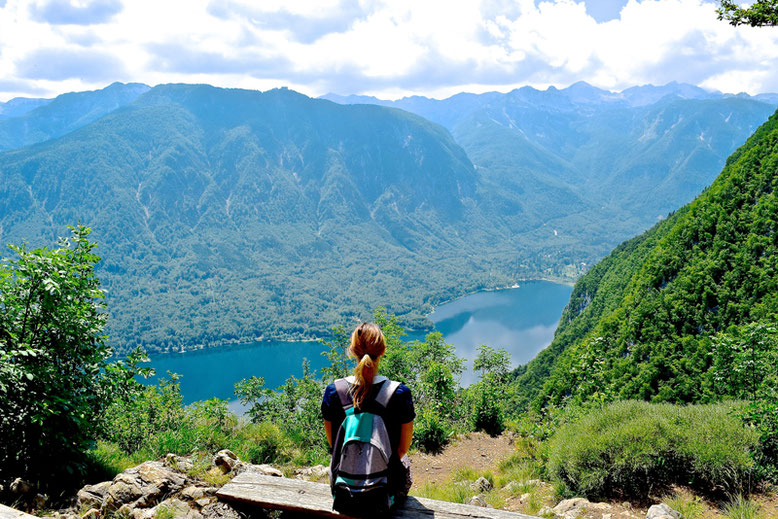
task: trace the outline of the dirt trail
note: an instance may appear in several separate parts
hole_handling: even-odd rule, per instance
[[[431,481],[438,482],[445,481],[454,471],[465,468],[469,468],[480,471],[496,468],[499,462],[509,456],[514,450],[512,436],[504,435],[493,437],[481,432],[471,434],[456,440],[441,453],[436,455],[417,453],[410,456],[414,481],[414,485],[420,486]]]

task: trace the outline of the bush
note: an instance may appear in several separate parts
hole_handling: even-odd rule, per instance
[[[267,423],[257,424],[248,424],[240,431],[239,438],[242,448],[236,451],[242,458],[254,464],[277,463],[288,461],[289,459],[287,452],[289,445],[288,439],[275,424]]]
[[[496,436],[502,433],[505,428],[502,399],[502,394],[498,393],[497,388],[491,385],[478,383],[473,389],[473,403],[471,417],[471,425],[476,430],[481,430],[492,436]]]
[[[418,448],[423,451],[429,453],[436,453],[441,451],[448,444],[451,434],[443,419],[435,411],[425,410],[421,410],[418,415],[414,423],[414,440]]]
[[[645,498],[655,492],[665,490],[672,484],[687,485],[709,494],[724,491],[730,492],[742,489],[747,483],[754,466],[751,454],[758,447],[758,435],[734,415],[743,404],[678,406],[631,401],[612,403],[603,409],[591,411],[580,419],[562,426],[552,438],[547,466],[548,472],[574,491],[592,498],[614,497]]]
[[[71,227],[71,236],[60,239],[57,249],[28,250],[25,246],[9,246],[18,256],[0,263],[0,439],[0,482],[19,475],[45,485],[56,478],[77,483],[71,475],[83,475],[87,469],[86,453],[92,445],[99,429],[103,412],[132,376],[123,366],[113,366],[106,362],[112,353],[103,334],[106,315],[99,281],[94,274],[94,266],[100,259],[92,251],[96,245],[88,240],[89,228]]]

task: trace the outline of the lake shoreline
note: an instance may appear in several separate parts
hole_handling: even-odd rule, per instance
[[[324,342],[330,337],[301,336],[297,337],[285,335],[278,338],[260,336],[253,339],[239,339],[226,341],[212,345],[196,344],[179,351],[158,352],[147,354],[150,359],[161,359],[184,354],[199,352],[205,352],[227,348],[254,347],[263,343],[270,345],[274,343]],[[482,293],[488,293],[506,290],[512,290],[522,288],[522,283],[529,283],[546,282],[573,287],[575,283],[567,280],[550,278],[519,278],[514,285],[478,289],[437,303],[429,313],[424,315],[427,320],[441,306],[453,303],[467,297]],[[434,329],[434,322],[429,328],[416,328],[404,327],[407,334],[418,335],[425,332],[430,334]],[[125,358],[125,356],[120,356],[116,358]]]

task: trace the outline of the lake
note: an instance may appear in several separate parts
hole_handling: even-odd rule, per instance
[[[448,343],[456,346],[457,354],[471,361],[476,356],[476,348],[483,344],[505,349],[510,353],[514,365],[526,363],[551,342],[562,311],[569,299],[573,287],[544,281],[521,282],[521,287],[475,293],[439,306],[429,317]],[[317,370],[326,363],[321,353],[325,348],[318,342],[290,342],[265,341],[245,345],[221,347],[183,353],[152,356],[151,365],[160,376],[169,371],[183,375],[180,382],[185,403],[216,397],[230,400],[234,399],[234,383],[252,375],[264,377],[267,387],[275,388],[283,383],[289,375],[302,376],[302,358],[308,358],[312,369]],[[474,381],[474,375],[469,371],[463,375],[462,383],[468,385]],[[409,339],[423,338],[424,334],[410,332]],[[240,411],[240,406],[233,402],[232,408]]]

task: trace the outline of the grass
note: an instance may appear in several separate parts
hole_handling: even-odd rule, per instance
[[[706,506],[700,497],[694,495],[687,490],[678,490],[673,495],[668,497],[663,500],[669,507],[681,513],[682,519],[703,519],[706,511]]]
[[[734,496],[729,503],[725,505],[724,510],[725,517],[729,519],[765,519],[758,504],[740,494]]]

